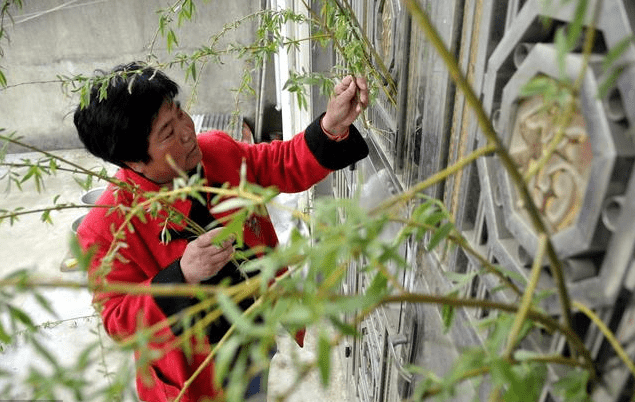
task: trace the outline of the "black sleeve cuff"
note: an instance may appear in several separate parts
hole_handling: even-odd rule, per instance
[[[184,296],[154,296],[155,301],[167,317],[180,313],[183,310],[194,305],[199,301],[196,298]],[[186,282],[180,266],[180,260],[177,259],[167,267],[159,272],[152,280],[152,284],[172,284],[176,283],[181,284]],[[182,333],[185,326],[183,322],[178,321],[171,326],[171,328],[173,333],[178,336]]]
[[[364,139],[354,125],[350,126],[349,136],[345,140],[339,141],[334,141],[328,138],[321,128],[320,121],[324,114],[311,123],[305,130],[305,140],[308,147],[321,165],[332,170],[338,170],[348,166],[366,157],[369,153],[369,149]]]

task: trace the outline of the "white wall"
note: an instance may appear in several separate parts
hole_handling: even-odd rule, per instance
[[[311,113],[312,108],[311,103],[312,97],[310,93],[307,97],[309,104],[307,110],[301,110],[296,100],[295,94],[292,94],[286,91],[282,91],[282,88],[288,79],[290,70],[300,72],[304,70],[311,71],[310,46],[308,41],[302,41],[299,45],[296,50],[288,52],[286,49],[281,49],[276,58],[276,85],[278,96],[278,105],[282,112],[283,138],[289,139],[299,132],[304,130],[311,121],[312,116]],[[309,29],[307,24],[299,24],[288,23],[286,27],[283,27],[283,35],[291,38],[300,39],[309,37]],[[291,9],[298,13],[303,13],[308,16],[305,4],[300,0],[272,0],[274,9]]]
[[[158,24],[157,9],[168,4],[163,0],[39,0],[24,3],[24,8],[13,12],[14,24],[7,25],[10,42],[2,41],[0,45],[5,53],[0,62],[7,76],[9,87],[0,91],[0,127],[25,137],[25,141],[46,149],[60,149],[80,146],[71,118],[78,100],[64,96],[56,75],[92,74],[95,69],[108,70],[118,64],[134,60],[146,60],[148,46],[155,34]],[[188,52],[207,42],[208,38],[221,30],[224,25],[256,11],[260,3],[248,0],[227,1],[198,1],[195,22],[185,24],[179,35],[181,51]],[[209,63],[200,84],[197,99],[190,112],[195,113],[215,112],[228,113],[235,109],[233,89],[239,86],[245,63],[232,57],[224,57],[222,65]],[[227,41],[250,43],[254,36],[253,25],[247,24],[228,36]],[[253,117],[256,99],[250,96],[241,103],[241,112],[248,117]],[[182,87],[186,98],[190,92],[178,67],[167,71]],[[165,40],[159,38],[155,50],[161,62],[168,60],[165,49]]]

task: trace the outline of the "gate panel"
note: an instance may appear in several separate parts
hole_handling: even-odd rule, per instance
[[[635,3],[629,0],[604,0],[599,9],[596,41],[587,70],[582,74],[582,43],[567,56],[565,73],[572,81],[582,76],[580,104],[555,153],[527,182],[552,236],[553,243],[565,266],[566,285],[572,298],[591,308],[613,330],[630,355],[634,358],[633,308],[635,232],[635,180],[632,173],[635,156],[635,45],[631,42],[616,63],[623,73],[604,99],[597,98],[598,90],[611,71],[603,71],[602,59],[632,33],[635,25]],[[380,90],[377,102],[366,111],[372,129],[365,132],[372,156],[351,171],[336,173],[336,196],[349,196],[358,185],[366,196],[361,201],[371,205],[387,195],[373,190],[380,187],[396,193],[423,181],[486,143],[463,95],[456,92],[443,63],[417,27],[412,27],[400,0],[348,0],[364,30],[376,48],[396,87],[389,95]],[[570,24],[576,1],[547,8],[542,0],[457,0],[453,1],[420,1],[456,58],[494,124],[496,130],[524,174],[528,175],[555,134],[548,115],[541,114],[539,99],[523,98],[520,89],[533,77],[560,77],[554,42],[557,30]],[[413,363],[443,375],[452,359],[465,348],[482,343],[486,334],[475,332],[473,322],[489,316],[487,309],[458,310],[451,332],[443,334],[439,307],[406,304],[378,312],[361,323],[362,338],[352,341],[354,362],[351,372],[359,401],[393,401],[408,398],[420,378],[406,374],[402,368]],[[537,237],[510,179],[495,156],[484,157],[425,192],[443,201],[471,246],[492,262],[527,277],[536,251]],[[603,380],[593,392],[598,401],[622,401],[632,396],[635,383],[599,330],[584,314],[573,311],[573,328],[591,351]],[[403,255],[416,268],[402,279],[406,289],[443,295],[454,286],[444,272],[468,273],[481,269],[479,261],[460,250],[444,255],[416,253],[420,245],[410,242]],[[498,281],[488,275],[476,275],[465,291],[465,296],[515,303],[515,294],[496,291]],[[535,330],[522,345],[524,349],[568,355],[563,337]],[[557,368],[552,368],[540,401],[557,401],[552,385],[563,373]],[[456,400],[484,400],[490,394],[487,383],[475,389],[469,387]],[[558,297],[546,297],[542,307],[557,319],[561,313]],[[540,290],[555,288],[550,274],[541,277]],[[354,265],[349,274],[362,287],[365,279]]]

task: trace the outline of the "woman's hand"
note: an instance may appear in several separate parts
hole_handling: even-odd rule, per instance
[[[334,91],[334,95],[330,100],[328,104],[326,114],[323,116],[321,124],[323,129],[336,136],[344,133],[368,104],[368,90],[365,78],[359,77],[346,76],[342,81],[335,86]]]
[[[181,269],[187,283],[192,284],[197,284],[216,275],[231,259],[234,252],[233,242],[230,238],[219,245],[214,245],[213,240],[220,232],[224,228],[216,228],[203,234],[196,239],[188,243],[180,262]]]

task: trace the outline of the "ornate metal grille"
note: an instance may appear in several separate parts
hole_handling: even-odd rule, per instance
[[[606,0],[601,3],[595,45],[588,69],[584,75],[579,107],[554,155],[530,180],[531,193],[550,229],[556,250],[565,263],[567,286],[572,297],[592,308],[616,334],[632,358],[635,354],[635,306],[632,297],[635,286],[634,253],[635,177],[631,172],[635,161],[635,46],[631,43],[618,62],[624,71],[605,99],[597,99],[598,87],[607,75],[600,66],[603,56],[634,32],[635,4],[629,0]],[[340,172],[335,179],[337,196],[348,196],[355,187],[403,190],[439,171],[484,144],[484,140],[462,94],[456,92],[444,66],[418,29],[410,26],[406,12],[398,0],[348,0],[399,88],[395,103],[382,96],[366,115],[375,129],[366,133],[372,156],[359,165],[362,175]],[[421,0],[423,6],[452,50],[492,119],[496,129],[525,174],[532,167],[554,134],[551,118],[559,111],[538,109],[539,99],[520,99],[519,90],[528,79],[537,76],[558,78],[559,73],[554,42],[556,29],[569,24],[575,2],[546,8],[541,0],[453,0],[448,2]],[[450,334],[443,335],[437,308],[405,304],[399,308],[381,310],[361,324],[362,337],[348,345],[353,363],[348,366],[359,401],[392,401],[407,397],[418,379],[401,370],[405,364],[416,363],[443,373],[447,368],[448,356],[482,341],[469,322],[488,316],[488,310],[460,311]],[[495,157],[486,157],[427,192],[443,201],[472,246],[492,261],[527,277],[538,241],[516,196],[513,185]],[[591,350],[603,381],[592,396],[600,401],[622,401],[633,396],[634,378],[622,367],[601,333],[581,314],[573,314],[574,329]],[[408,244],[403,253],[416,269],[402,280],[404,287],[442,293],[453,286],[443,273],[449,271],[464,273],[480,269],[478,263],[459,250],[446,257],[431,255],[417,256],[417,243]],[[523,347],[553,353],[568,354],[562,337],[535,333]],[[469,296],[509,301],[510,295],[492,290],[497,285],[484,276],[475,276],[467,291]],[[575,80],[582,68],[581,47],[567,56],[565,74]],[[356,269],[363,261],[350,268],[345,292],[363,290],[366,277]],[[467,391],[456,400],[470,400],[488,397],[487,383]],[[557,401],[551,387],[561,373],[553,370],[540,401]],[[546,299],[543,307],[557,318],[560,306],[555,296]],[[369,205],[385,195],[367,191]],[[546,275],[544,288],[554,285]],[[545,17],[553,23],[544,25]]]

